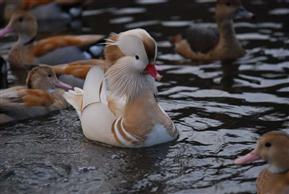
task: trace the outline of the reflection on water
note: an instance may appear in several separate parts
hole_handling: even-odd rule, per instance
[[[161,104],[173,119],[181,132],[179,140],[170,144],[142,150],[125,150],[102,146],[90,142],[83,137],[80,125],[75,112],[71,109],[58,112],[47,117],[8,126],[0,129],[0,188],[3,193],[19,192],[32,193],[50,192],[69,193],[77,192],[86,193],[98,191],[100,193],[110,192],[115,193],[212,193],[216,194],[231,193],[255,193],[255,179],[263,165],[262,163],[240,167],[232,164],[233,159],[251,149],[259,135],[272,130],[281,130],[289,132],[289,58],[288,1],[247,1],[246,7],[256,13],[257,18],[249,23],[238,21],[236,27],[238,37],[247,49],[247,56],[232,63],[224,63],[216,62],[203,65],[195,64],[175,54],[169,42],[169,37],[184,29],[192,21],[213,25],[211,6],[213,1],[204,1],[198,0],[199,4],[189,1],[162,1],[143,0],[131,1],[126,0],[121,3],[117,1],[98,1],[94,6],[90,6],[82,13],[83,17],[73,29],[71,23],[67,27],[43,29],[41,36],[49,35],[46,30],[57,30],[52,33],[81,33],[96,32],[106,34],[110,32],[118,32],[131,28],[140,27],[148,29],[158,41],[160,49],[158,67],[164,77],[159,86],[159,99]],[[0,45],[2,54],[6,56],[13,37],[6,37],[6,44]],[[42,27],[48,26],[42,23]]]

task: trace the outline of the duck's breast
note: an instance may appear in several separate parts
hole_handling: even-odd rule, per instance
[[[31,47],[29,46],[23,46],[16,43],[16,45],[12,47],[12,48],[9,53],[8,57],[8,61],[10,64],[12,69],[21,69],[25,68],[25,65],[37,64],[36,63],[35,59],[31,51]]]
[[[276,194],[288,194],[289,188],[289,173],[280,173],[282,174],[276,173],[271,173],[269,170],[265,169],[259,175],[256,182],[257,186],[257,193],[260,194],[265,194],[269,193]]]

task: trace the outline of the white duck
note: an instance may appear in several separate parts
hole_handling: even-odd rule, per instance
[[[116,40],[112,41],[108,47],[117,47],[123,55],[104,73],[102,69],[96,66],[91,69],[86,78],[83,90],[77,88],[73,91],[65,92],[64,97],[76,110],[79,116],[84,134],[88,139],[120,147],[127,147],[131,148],[146,147],[171,141],[178,137],[178,132],[173,123],[169,117],[158,104],[157,100],[155,99],[156,89],[154,78],[158,75],[154,65],[149,64],[150,53],[146,51],[144,42],[141,37],[131,33],[121,33]],[[158,51],[154,40],[155,53]],[[152,60],[155,62],[155,56]]]

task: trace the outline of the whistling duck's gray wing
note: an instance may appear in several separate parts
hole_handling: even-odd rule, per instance
[[[25,105],[25,103],[23,99],[24,95],[23,92],[18,92],[26,87],[19,86],[15,87],[14,87],[0,91],[0,124],[3,124],[14,121],[22,120],[35,117],[36,116],[41,116],[46,114],[50,111],[47,107],[43,106],[29,106]]]
[[[63,12],[60,7],[60,6],[55,3],[51,3],[47,4],[38,6],[37,7],[32,9],[31,12],[38,20],[53,20],[57,19],[64,20],[70,20],[71,18],[71,16],[67,13]]]
[[[192,50],[192,51],[196,52],[207,53],[214,48],[217,44],[219,40],[219,34],[217,29],[212,27],[208,27],[200,25],[191,25],[185,32],[184,37],[188,42],[189,43]]]
[[[76,77],[72,75],[60,75],[59,77],[59,81],[60,80],[70,85],[74,88],[74,87],[83,88],[84,82],[84,80]]]
[[[69,63],[74,61],[88,59],[88,58],[80,48],[72,46],[68,46],[68,47],[59,48],[52,51],[42,56],[37,58],[37,62],[41,64],[45,64],[52,65],[62,64]]]
[[[15,121],[18,121],[36,117],[38,116],[42,116],[49,113],[49,110],[45,107],[38,106],[36,107],[28,107],[22,104],[5,103],[5,101],[1,102],[0,103],[0,124],[3,124]]]
[[[41,64],[55,65],[69,63],[76,61],[89,59],[94,58],[98,58],[102,57],[103,53],[104,47],[100,45],[93,45],[83,49],[73,46],[69,46],[56,49],[45,54],[40,57],[37,58],[37,62]]]

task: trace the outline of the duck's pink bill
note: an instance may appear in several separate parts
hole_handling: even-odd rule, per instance
[[[66,91],[72,90],[74,88],[68,84],[65,83],[58,80],[59,81],[57,81],[53,84],[55,84],[55,87],[63,89]]]
[[[159,75],[157,70],[154,64],[148,64],[145,69],[147,73],[151,75],[154,79],[157,79],[158,75]]]
[[[11,32],[13,32],[13,29],[11,27],[7,26],[6,27],[0,30],[0,37],[2,37]]]
[[[233,162],[238,165],[248,164],[261,159],[261,157],[257,154],[256,150],[254,150],[249,153],[245,155],[240,157]]]

